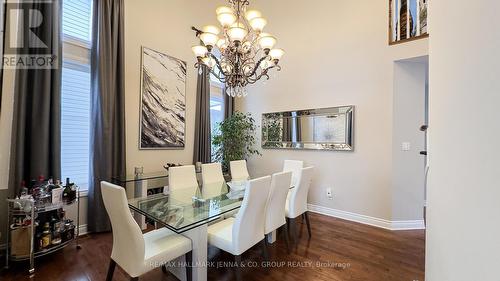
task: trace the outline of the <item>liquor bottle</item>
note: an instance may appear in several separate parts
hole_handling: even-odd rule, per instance
[[[65,202],[67,202],[72,201],[69,198],[71,191],[70,183],[70,179],[68,178],[66,178],[66,185],[64,186],[63,195],[63,201]]]
[[[54,245],[60,244],[62,240],[61,239],[61,221],[56,221],[53,226],[52,237],[51,244]]]
[[[51,242],[51,235],[50,226],[49,222],[46,222],[44,226],[44,229],[42,233],[42,248],[44,249],[50,246]]]

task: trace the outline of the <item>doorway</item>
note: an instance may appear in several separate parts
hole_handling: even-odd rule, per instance
[[[394,61],[393,130],[393,153],[392,157],[393,167],[392,185],[393,189],[392,221],[407,221],[407,229],[425,229],[425,218],[426,176],[427,156],[423,154],[427,151],[426,129],[428,125],[428,56]]]

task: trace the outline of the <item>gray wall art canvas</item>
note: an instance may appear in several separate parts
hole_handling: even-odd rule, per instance
[[[148,48],[142,47],[141,92],[141,113],[140,136],[140,149],[158,149],[185,148],[185,118],[186,102],[185,98],[186,88],[186,62]]]

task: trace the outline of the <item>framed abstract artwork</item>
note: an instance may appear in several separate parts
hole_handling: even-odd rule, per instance
[[[389,44],[391,45],[428,37],[427,15],[428,3],[429,0],[389,0]]]
[[[186,62],[152,49],[146,47],[142,47],[141,82],[141,99],[140,142],[139,149],[181,149],[185,147],[185,128],[186,106],[186,70],[187,66]]]

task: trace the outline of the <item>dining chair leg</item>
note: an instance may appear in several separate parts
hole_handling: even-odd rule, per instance
[[[267,236],[265,236],[265,237],[261,242],[262,248],[262,252],[264,260],[268,262],[269,260],[269,256],[267,248]]]
[[[310,222],[308,214],[308,212],[306,212],[304,213],[307,226],[309,237],[310,239],[312,236],[311,231]]]
[[[283,234],[285,241],[287,249],[287,252],[289,255],[290,251],[290,245],[288,233],[288,228],[286,222],[283,226],[283,228],[284,228],[282,232],[283,232]]]
[[[192,251],[189,252],[185,254],[186,268],[186,280],[188,281],[192,281],[193,279],[193,258]]]
[[[116,265],[116,262],[114,260],[110,259],[110,261],[107,275],[106,280],[107,281],[111,281],[113,276]]]
[[[241,281],[242,280],[241,265],[241,255],[235,255],[234,258],[235,258],[236,268],[236,279],[237,281]]]
[[[298,244],[297,226],[297,218],[291,218],[290,221],[290,230],[292,239],[294,244]]]

